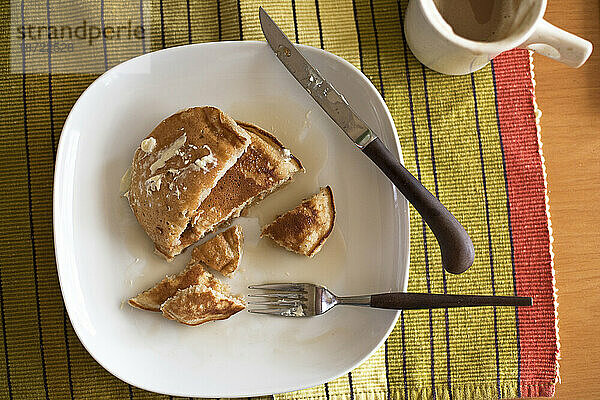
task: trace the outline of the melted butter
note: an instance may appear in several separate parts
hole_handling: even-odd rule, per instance
[[[145,181],[146,191],[149,195],[150,195],[152,191],[156,191],[160,190],[163,174],[160,174],[152,176]]]
[[[201,146],[208,151],[208,154],[194,161],[194,165],[204,172],[205,173],[209,172],[210,167],[215,167],[217,164],[217,160],[209,146],[205,145]]]
[[[212,168],[216,167],[218,162],[217,158],[213,155],[212,151],[208,145],[202,145],[203,148],[208,151],[208,154],[195,160],[194,162],[180,169],[175,169],[171,168],[167,169],[167,173],[171,174],[173,178],[169,184],[169,190],[174,191],[175,194],[179,199],[180,195],[179,189],[176,186],[178,178],[183,174],[190,170],[199,171],[206,173]],[[184,164],[189,163],[189,160],[184,160]],[[194,146],[189,146],[192,147],[198,147]]]
[[[156,140],[154,137],[150,137],[146,139],[144,139],[141,143],[140,148],[146,153],[151,153],[154,149],[156,145]]]
[[[178,153],[181,147],[185,144],[186,140],[186,133],[182,133],[184,134],[177,139],[170,145],[166,148],[160,151],[157,159],[150,167],[151,174],[153,174],[160,168],[164,167],[167,161]]]

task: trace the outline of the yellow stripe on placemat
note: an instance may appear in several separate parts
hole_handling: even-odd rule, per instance
[[[241,24],[240,23],[237,5],[237,2],[232,0],[224,1],[217,0],[217,4],[219,11],[221,26],[222,36],[221,40],[241,40],[240,28]]]
[[[316,12],[316,6],[315,2],[309,1],[295,1],[292,8],[295,9],[296,15],[296,24],[298,35],[298,43],[315,47],[320,47],[320,43],[318,23]]]
[[[396,2],[388,2],[382,6],[393,11],[378,19],[377,6],[372,10],[376,22],[385,98],[395,120],[407,167],[416,176],[429,188],[434,188],[431,169],[429,147],[422,133],[426,127],[426,121],[418,111],[424,109],[424,96],[422,96],[422,86],[418,84],[418,77],[414,70],[407,69],[405,56],[408,52],[403,41],[401,16]],[[390,387],[393,394],[403,395],[404,391],[396,393],[396,389],[406,384],[410,385],[419,384],[426,387],[432,385],[432,354],[439,348],[436,332],[429,321],[429,312],[425,311],[403,313],[399,324],[388,340],[388,358]],[[410,291],[427,292],[426,263],[434,264],[429,253],[425,258],[425,244],[423,238],[423,223],[413,211],[411,217],[411,248]],[[435,245],[429,238],[428,249]],[[433,364],[439,368],[440,362]],[[431,290],[437,290],[434,284]]]
[[[138,40],[120,40],[119,38],[132,34],[133,30],[127,29],[130,23],[134,26],[139,25],[141,21],[139,4],[129,1],[104,1],[103,13],[105,29],[112,28],[111,32],[118,29],[118,33],[113,33],[103,41],[106,48],[106,66],[109,68],[139,55],[142,54],[142,41]],[[130,16],[130,18],[124,18],[124,16]],[[179,42],[183,45],[183,39]]]
[[[160,2],[153,2],[150,7],[146,7],[150,12],[150,17],[144,15],[144,21],[152,24],[146,27],[151,29],[152,46],[150,50],[154,51],[166,47],[196,43],[211,42],[221,40],[239,40],[239,25],[237,15],[237,10],[231,2],[205,1],[199,2],[180,0],[164,0]],[[132,10],[132,16],[139,14],[139,10]]]
[[[319,10],[317,16],[320,21],[323,38],[323,49],[333,53],[343,58],[356,66],[359,66],[359,55],[358,40],[355,27],[355,21],[352,0],[340,0],[336,1],[324,1],[318,2],[319,6]]]
[[[412,55],[400,38],[397,48],[386,52],[382,63],[384,82],[392,93],[398,83],[391,68],[398,68],[394,63],[394,53],[402,54],[401,63],[404,77],[407,99],[398,105],[408,113],[408,123],[399,127],[400,138],[404,138],[403,147],[409,154],[408,159],[415,159],[415,167],[412,171],[432,193],[436,194],[437,174],[432,161],[434,154],[430,145],[429,122],[426,110],[428,106],[421,69],[414,67]],[[403,338],[390,337],[390,342],[397,341],[401,343],[400,354],[407,354],[402,361],[402,380],[406,375],[406,385],[417,385],[432,389],[445,384],[448,374],[445,351],[446,347],[444,323],[444,309],[419,312],[403,312],[405,330]],[[435,238],[417,214],[413,212],[411,216],[411,277],[409,284],[409,291],[443,293],[443,286],[441,278],[441,261]],[[398,34],[402,36],[402,23],[401,16],[396,9],[394,23]],[[402,336],[402,319],[400,329],[395,331]],[[385,26],[386,20],[378,20],[379,24]]]
[[[217,1],[189,1],[190,14],[191,34],[191,39],[193,43],[199,43],[217,41],[221,39],[219,36],[219,19]],[[221,37],[222,35],[222,26],[221,28]]]
[[[32,216],[30,221],[31,239],[35,245],[32,262],[35,294],[35,299],[39,308],[37,317],[42,337],[40,343],[44,364],[42,372],[46,374],[46,386],[51,397],[68,396],[68,382],[65,378],[67,370],[65,354],[59,351],[64,345],[63,318],[63,307],[54,262],[54,252],[52,242],[52,211],[53,155],[54,151],[51,128],[51,118],[48,101],[48,76],[27,73],[25,80],[24,116],[26,125],[28,156],[26,161],[28,165],[28,185],[29,199]]]
[[[162,0],[163,10],[162,14],[165,31],[165,47],[170,47],[188,44],[191,44],[191,17],[188,6],[189,3],[184,0]]]
[[[353,391],[354,398],[384,399],[387,398],[388,386],[386,369],[386,346],[381,346],[369,359],[351,372]]]
[[[2,92],[3,100],[0,104],[2,118],[0,122],[2,137],[0,144],[3,155],[0,159],[0,180],[3,192],[10,195],[0,197],[2,204],[0,209],[2,237],[7,238],[0,247],[0,254],[2,258],[1,273],[3,316],[5,327],[6,352],[10,362],[4,376],[10,375],[12,393],[28,393],[32,397],[44,397],[44,388],[42,372],[42,360],[39,336],[32,250],[32,244],[30,234],[28,181],[25,137],[22,133],[24,124],[22,76],[14,74],[2,74]],[[2,387],[6,395],[2,398],[8,398],[8,387]],[[3,53],[8,55],[8,49],[3,42]],[[2,367],[6,367],[4,361]]]
[[[241,5],[243,34],[244,40],[265,40],[260,26],[258,12],[259,6],[262,6],[277,23],[277,24],[287,36],[293,40],[294,36],[294,24],[292,10],[291,1],[278,1],[266,2],[255,0],[250,1],[244,1]]]

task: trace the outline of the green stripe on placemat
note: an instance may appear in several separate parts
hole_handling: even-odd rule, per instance
[[[222,40],[263,40],[256,11],[261,4],[292,40],[333,52],[360,68],[382,94],[395,121],[407,168],[467,226],[478,254],[472,269],[460,276],[447,275],[441,268],[437,240],[415,212],[411,212],[411,257],[409,290],[417,292],[494,294],[503,295],[521,294],[534,296],[536,307],[523,312],[508,308],[461,309],[402,312],[398,324],[386,342],[368,361],[348,374],[324,385],[275,397],[316,399],[401,398],[479,399],[552,394],[556,377],[556,345],[550,243],[544,199],[544,181],[538,147],[529,59],[525,52],[511,52],[475,74],[457,77],[443,76],[423,67],[409,52],[402,29],[406,1],[364,0],[217,1],[167,0],[141,1],[85,1],[66,7],[58,0],[3,2],[0,49],[1,58],[0,181],[2,193],[0,200],[0,301],[1,325],[0,398],[146,399],[166,397],[143,391],[115,379],[89,356],[72,330],[62,302],[54,258],[52,231],[52,176],[57,143],[66,116],[80,94],[102,71],[139,54],[171,46]],[[11,16],[15,25],[33,23],[44,27],[52,22],[86,20],[91,23],[116,24],[124,18],[139,22],[148,30],[145,39],[134,41],[97,41],[80,55],[56,55],[25,59],[10,27]]]

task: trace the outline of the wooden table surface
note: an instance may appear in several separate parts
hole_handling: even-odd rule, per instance
[[[600,9],[598,0],[549,0],[545,19],[554,24],[591,41],[596,47],[587,63],[576,71],[539,55],[534,56],[537,101],[542,113],[541,123],[543,147],[548,177],[551,219],[553,228],[556,278],[558,291],[559,332],[561,348],[560,375],[561,381],[556,390],[556,399],[600,399],[600,33]]]

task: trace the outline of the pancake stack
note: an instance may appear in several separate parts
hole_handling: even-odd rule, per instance
[[[131,185],[126,195],[137,219],[155,245],[156,252],[169,260],[216,228],[227,223],[241,214],[242,210],[279,188],[297,173],[304,170],[299,160],[267,131],[250,124],[237,122],[217,108],[208,106],[191,108],[177,113],[162,121],[142,143],[135,153],[131,169]]]

